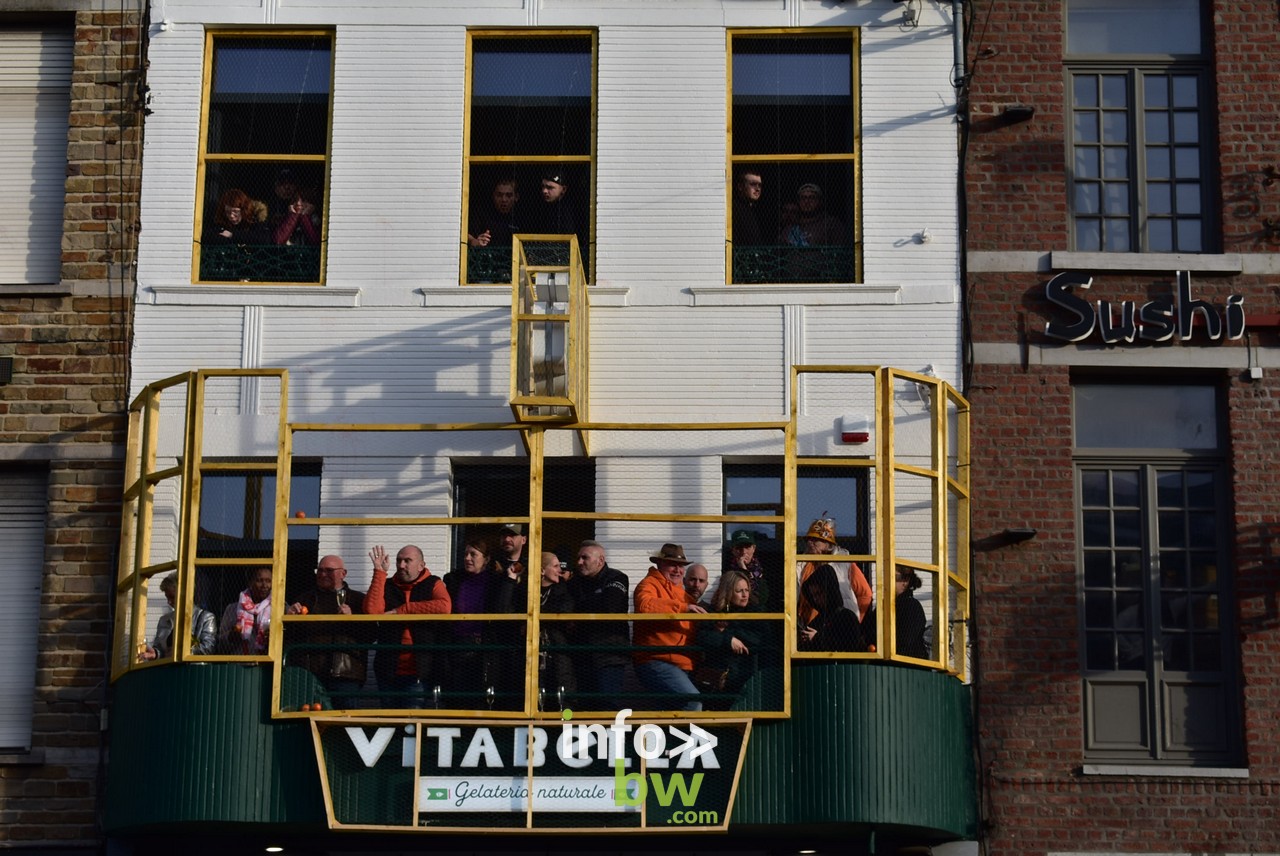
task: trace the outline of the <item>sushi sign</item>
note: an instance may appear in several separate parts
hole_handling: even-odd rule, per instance
[[[1183,343],[1192,340],[1198,315],[1204,333],[1211,342],[1221,339],[1225,330],[1227,340],[1239,340],[1245,333],[1244,297],[1238,294],[1230,295],[1222,309],[1193,296],[1190,273],[1179,270],[1174,294],[1145,302],[1139,308],[1134,301],[1121,301],[1118,305],[1106,300],[1097,300],[1096,308],[1076,292],[1090,289],[1094,277],[1080,272],[1066,272],[1053,277],[1045,286],[1045,298],[1062,312],[1064,317],[1052,319],[1046,324],[1045,332],[1048,337],[1070,342],[1080,342],[1090,337],[1096,328],[1103,342],[1109,344],[1132,343],[1136,340],[1155,343],[1168,341],[1176,334]]]

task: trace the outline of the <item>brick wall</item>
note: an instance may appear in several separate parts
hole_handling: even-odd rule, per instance
[[[967,280],[974,360],[968,394],[973,404],[974,539],[981,539],[1014,525],[1039,529],[1034,541],[977,552],[974,565],[978,658],[978,716],[987,852],[993,856],[1071,851],[1277,853],[1280,849],[1280,655],[1280,499],[1274,486],[1280,466],[1280,369],[1255,382],[1242,377],[1248,345],[1267,355],[1280,348],[1276,327],[1251,327],[1247,342],[1209,344],[1198,330],[1192,342],[1099,348],[1096,336],[1081,350],[1043,335],[1052,310],[1044,299],[1045,253],[1071,250],[1065,146],[1064,3],[1055,2],[977,3],[970,47],[972,133],[966,163],[971,271]],[[1084,737],[1071,447],[1071,362],[1086,371],[1174,379],[1194,373],[1222,384],[1228,409],[1233,575],[1248,779],[1082,775]],[[1192,273],[1193,294],[1221,308],[1228,294],[1244,294],[1248,315],[1280,313],[1280,239],[1267,224],[1280,222],[1280,27],[1273,2],[1212,3],[1215,99],[1220,180],[1207,182],[1209,210],[1221,212],[1222,251],[1248,254],[1244,274]],[[1171,270],[1094,272],[1090,302],[1169,298],[1174,282]],[[1036,106],[1031,122],[1002,124],[999,112],[1011,102]]]
[[[61,281],[56,287],[0,287],[0,356],[13,357],[13,382],[0,388],[0,466],[34,465],[47,468],[49,483],[45,554],[42,575],[32,754],[0,757],[0,848],[28,846],[96,847],[102,841],[97,825],[97,786],[110,625],[110,602],[119,518],[129,329],[132,303],[141,120],[137,102],[141,20],[139,12],[81,12],[76,13]]]

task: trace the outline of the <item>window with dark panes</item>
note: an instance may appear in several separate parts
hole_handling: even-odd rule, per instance
[[[591,258],[594,112],[594,34],[587,32],[558,32],[534,35],[522,33],[477,33],[470,36],[470,77],[468,81],[467,150],[464,160],[463,281],[469,283],[510,283],[513,234],[576,235],[588,273]],[[568,261],[552,258],[545,263],[562,265]],[[547,244],[558,252],[564,245]]]
[[[857,279],[858,182],[856,174],[859,138],[857,111],[856,31],[778,34],[757,34],[744,31],[731,33],[730,201],[728,234],[730,281],[736,283],[852,282]]]
[[[1207,173],[1214,148],[1210,139],[1210,78],[1203,45],[1200,0],[1135,0],[1121,4],[1106,0],[1068,0],[1068,69],[1071,103],[1071,202],[1075,249],[1082,251],[1133,252],[1208,252],[1213,218]]]
[[[1219,428],[1217,392],[1212,386],[1179,386],[1076,384],[1075,403],[1083,673],[1085,693],[1085,751],[1093,760],[1137,761],[1216,765],[1232,763],[1238,754],[1241,734],[1234,680],[1236,653],[1230,631],[1232,594],[1226,528],[1229,523],[1226,474]]]
[[[327,173],[333,40],[328,33],[255,35],[209,34],[207,44],[208,66],[196,221],[195,254],[196,280],[202,282],[321,282],[323,249],[326,237],[325,190]]]

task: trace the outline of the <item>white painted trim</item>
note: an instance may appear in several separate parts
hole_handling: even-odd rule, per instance
[[[157,305],[282,306],[359,306],[362,288],[297,286],[182,285],[176,286],[156,285],[142,289],[138,302]]]
[[[1083,775],[1110,776],[1130,776],[1176,778],[1228,778],[1249,779],[1249,770],[1245,768],[1204,768],[1183,766],[1129,765],[1095,765],[1085,764],[1082,768]]]
[[[902,304],[903,286],[831,285],[797,285],[741,285],[706,287],[692,287],[688,290],[694,296],[693,306],[790,305],[841,305]]]
[[[1280,369],[1280,354],[1273,349],[1228,347],[1196,344],[1196,339],[1191,345],[1170,347],[1130,346],[1105,346],[1101,345],[1049,347],[1030,345],[1025,348],[1025,362],[1029,365],[1145,368],[1236,369],[1243,371],[1249,366],[1249,350],[1254,350],[1254,364],[1267,369]],[[971,347],[974,364],[1017,365],[1024,363],[1023,346],[1010,343],[976,343]]]
[[[1242,270],[1242,256],[1238,254],[1143,253],[1068,252],[1055,250],[1050,253],[1050,263],[1053,270],[1075,270],[1099,272],[1170,272],[1184,270],[1194,272],[1232,274],[1239,274]]]

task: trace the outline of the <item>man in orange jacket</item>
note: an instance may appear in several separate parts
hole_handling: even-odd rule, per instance
[[[707,612],[683,586],[685,567],[689,564],[680,545],[668,543],[649,559],[655,563],[634,591],[635,613],[703,613]],[[636,676],[650,693],[680,694],[689,698],[683,705],[683,710],[700,711],[703,705],[696,698],[698,690],[691,680],[694,654],[680,651],[635,652],[634,659]],[[694,621],[634,621],[633,642],[634,646],[671,647],[692,645],[696,630]]]

